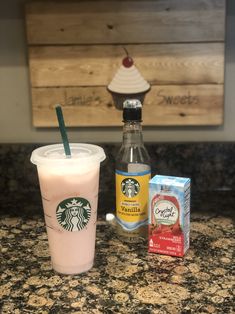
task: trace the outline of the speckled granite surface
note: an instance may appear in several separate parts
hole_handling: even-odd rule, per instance
[[[100,190],[97,232],[96,261],[93,269],[85,274],[74,276],[65,276],[54,273],[51,268],[36,169],[29,161],[31,151],[41,145],[23,144],[8,144],[0,145],[0,186],[1,218],[0,222],[1,252],[1,281],[0,285],[1,313],[6,314],[37,313],[43,314],[90,313],[157,313],[162,314],[217,313],[221,314],[234,313],[234,296],[232,288],[235,283],[234,270],[232,259],[235,244],[233,223],[235,198],[235,143],[201,143],[189,144],[147,144],[153,163],[152,173],[156,173],[192,177],[192,201],[191,248],[183,259],[147,253],[147,244],[145,240],[134,245],[121,242],[115,233],[113,226],[104,221],[105,213],[114,211],[114,158],[119,145],[103,145],[108,158],[101,167]]]
[[[234,297],[232,288],[235,281],[233,270],[232,256],[235,243],[231,208],[224,214],[222,209],[215,211],[209,206],[210,210],[197,211],[192,214],[191,234],[191,248],[183,259],[147,253],[146,241],[135,244],[127,244],[120,241],[114,231],[114,227],[102,219],[98,220],[97,231],[96,260],[95,265],[88,273],[74,276],[66,276],[57,274],[51,269],[44,223],[41,217],[22,218],[5,216],[1,220],[1,230],[2,268],[0,294],[3,314],[38,313],[141,313],[167,313],[171,314],[182,313],[233,313]]]

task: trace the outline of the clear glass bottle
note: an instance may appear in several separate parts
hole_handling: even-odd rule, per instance
[[[123,139],[121,147],[116,158],[116,216],[118,233],[126,240],[133,240],[139,237],[147,237],[148,207],[148,183],[151,177],[150,158],[144,144],[143,139],[141,122],[142,120],[142,106],[139,100],[132,99],[130,100],[126,100],[123,105],[123,120],[124,124],[123,131]]]

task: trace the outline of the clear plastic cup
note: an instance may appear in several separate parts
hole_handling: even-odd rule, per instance
[[[70,143],[71,158],[65,156],[63,144],[55,144],[41,147],[34,150],[31,156],[31,162],[37,166],[47,232],[52,265],[53,269],[59,273],[68,274],[76,274],[88,271],[93,265],[94,261],[96,230],[99,177],[100,164],[106,157],[103,149],[97,145],[78,143]]]

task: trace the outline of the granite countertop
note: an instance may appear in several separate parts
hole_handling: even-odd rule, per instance
[[[42,216],[36,216],[31,218],[8,215],[3,216],[1,220],[1,233],[2,267],[0,293],[2,305],[2,313],[18,314],[23,313],[155,313],[233,313],[233,295],[232,286],[234,282],[232,258],[234,243],[234,233],[232,217],[232,211],[227,210],[212,211],[209,207],[205,210],[193,212],[191,220],[191,247],[184,258],[178,258],[147,253],[147,244],[144,240],[137,243],[125,243],[120,241],[115,233],[112,225],[106,222],[104,218],[99,219],[97,225],[96,265],[87,273],[74,276],[61,275],[54,272],[51,268],[44,222]]]
[[[43,314],[90,313],[155,313],[164,314],[217,313],[221,314],[235,313],[233,292],[234,278],[232,258],[235,241],[233,223],[235,196],[235,166],[234,162],[235,142],[227,143],[151,143],[146,145],[152,160],[152,173],[157,174],[190,177],[192,184],[191,248],[184,258],[178,258],[147,253],[147,241],[129,244],[121,242],[114,230],[114,226],[105,222],[105,214],[115,209],[115,180],[114,175],[115,157],[120,145],[102,144],[108,158],[101,164],[96,254],[95,266],[87,273],[74,276],[66,276],[55,273],[51,267],[36,168],[29,162],[31,153],[40,144],[0,144],[0,151],[0,204],[1,219],[0,224],[1,251],[0,314],[37,313]]]

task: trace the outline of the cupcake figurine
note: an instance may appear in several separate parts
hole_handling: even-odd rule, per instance
[[[112,95],[115,106],[117,109],[122,110],[124,101],[128,99],[137,99],[143,104],[144,99],[145,95],[150,89],[150,85],[142,76],[134,64],[133,60],[125,49],[127,56],[122,60],[122,64],[114,76],[107,88]]]

